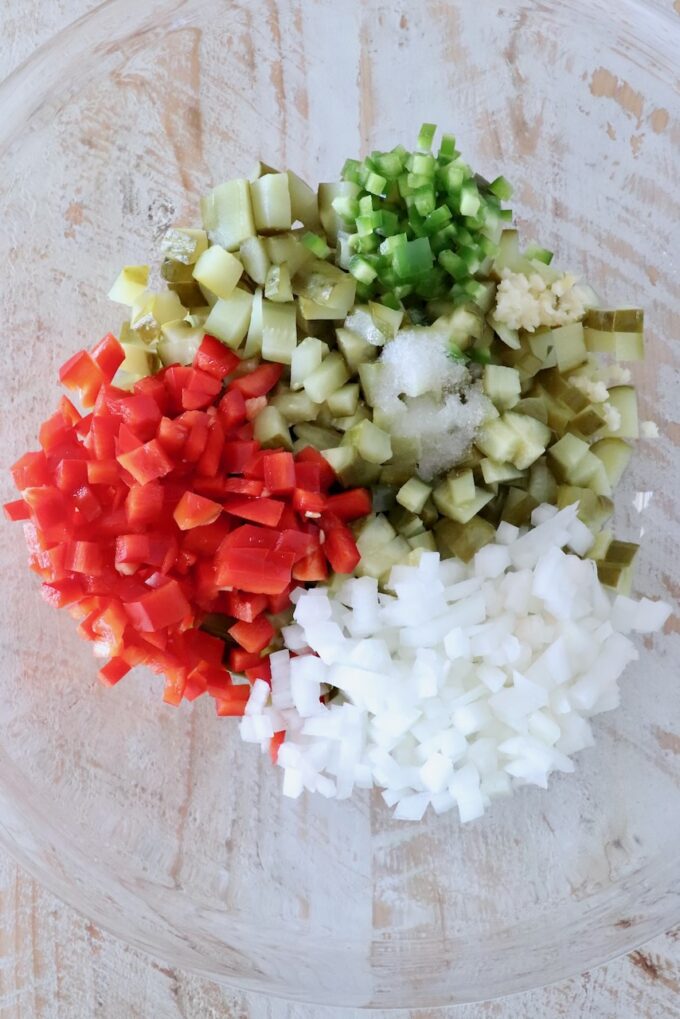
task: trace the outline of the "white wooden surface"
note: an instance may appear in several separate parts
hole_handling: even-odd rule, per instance
[[[360,1012],[294,1005],[232,991],[175,970],[119,942],[59,902],[8,859],[0,856],[0,1019],[339,1019],[358,1019]],[[448,1010],[419,1010],[408,1013],[373,1013],[378,1018],[397,1015],[418,1019],[670,1019],[680,1016],[680,927],[628,956],[575,979],[510,999]],[[89,0],[0,0],[0,77],[5,76],[44,41],[97,4]],[[659,6],[673,6],[672,0],[659,0]],[[680,0],[673,5],[680,16]]]

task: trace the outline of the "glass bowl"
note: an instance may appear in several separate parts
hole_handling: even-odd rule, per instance
[[[69,354],[120,324],[119,312],[104,296],[122,263],[152,261],[168,224],[195,222],[198,195],[213,183],[247,170],[258,156],[317,180],[334,179],[345,156],[413,140],[423,119],[455,132],[465,155],[488,177],[503,172],[516,186],[514,208],[525,237],[538,239],[614,301],[640,301],[647,309],[649,359],[637,372],[644,416],[660,422],[662,438],[642,445],[617,502],[621,533],[644,540],[637,587],[649,595],[677,598],[679,456],[677,318],[680,295],[677,268],[677,59],[680,17],[668,6],[583,0],[507,2],[340,3],[108,0],[43,47],[0,88],[0,210],[6,251],[2,285],[6,371],[0,442],[1,472],[34,443],[38,424],[57,401],[56,369]],[[281,799],[278,772],[205,702],[178,710],[162,705],[158,679],[135,673],[113,691],[98,686],[92,656],[69,623],[40,600],[17,529],[4,525],[0,566],[6,587],[0,646],[0,841],[49,889],[111,931],[176,965],[225,982],[290,998],[346,1006],[422,1006],[490,998],[565,977],[630,949],[680,918],[680,648],[676,618],[662,638],[645,641],[640,662],[624,678],[622,708],[596,721],[597,744],[578,756],[576,775],[556,777],[547,792],[527,788],[463,829],[452,814],[417,824],[394,823],[379,794],[362,793],[349,802]]]

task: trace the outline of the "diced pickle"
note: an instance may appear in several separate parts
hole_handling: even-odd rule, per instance
[[[322,403],[328,399],[332,393],[339,389],[347,383],[350,377],[350,373],[340,352],[334,351],[327,356],[322,362],[304,381],[304,389],[314,402]]]
[[[415,514],[420,514],[432,492],[432,488],[416,477],[411,477],[405,484],[401,486],[396,496],[397,502],[406,509]]]
[[[607,474],[610,484],[614,488],[618,485],[630,461],[632,454],[632,449],[630,445],[621,439],[613,437],[601,439],[591,446],[591,452],[601,460]]]
[[[357,371],[362,364],[373,361],[378,357],[379,348],[367,342],[357,333],[343,327],[336,329],[337,344],[349,367],[353,372]]]
[[[294,392],[283,391],[272,398],[271,403],[279,409],[286,421],[291,425],[303,422],[314,422],[318,415],[319,405],[313,402],[304,391]]]
[[[266,360],[290,365],[297,343],[297,330],[294,303],[278,303],[263,299],[262,308],[262,357]]]
[[[271,265],[268,271],[265,283],[265,295],[266,299],[279,303],[293,301],[293,296],[291,286],[290,274],[286,262],[279,265]]]
[[[303,440],[307,445],[311,445],[320,450],[327,450],[339,445],[341,440],[341,435],[333,429],[328,429],[309,423],[299,423],[294,426],[294,430],[297,438]]]
[[[269,404],[255,418],[253,426],[255,439],[263,448],[276,448],[281,447],[292,450],[292,443],[287,423],[278,408]]]
[[[292,215],[291,200],[287,174],[279,173],[272,173],[261,177],[250,184],[250,194],[255,225],[258,233],[273,233],[290,230],[292,223]]]
[[[620,426],[610,432],[608,428],[603,434],[607,435],[611,434],[623,439],[634,439],[639,437],[639,426],[636,390],[631,386],[618,386],[609,389],[609,402],[620,416]]]
[[[587,311],[583,321],[584,326],[595,330],[612,333],[625,332],[642,333],[644,326],[644,313],[642,309],[630,307],[615,309],[593,308]]]
[[[357,410],[359,398],[359,387],[358,383],[348,383],[337,390],[328,397],[327,402],[328,408],[332,415],[336,417],[348,417],[354,415]]]
[[[207,231],[212,242],[219,244],[230,252],[237,251],[245,239],[256,234],[251,202],[249,183],[246,179],[234,179],[226,182],[216,187],[206,196],[201,199],[201,210],[204,227]]]
[[[205,332],[216,337],[233,349],[238,348],[247,334],[250,321],[253,299],[253,295],[237,287],[227,300],[219,299],[213,307],[205,324]]]
[[[508,523],[518,526],[523,526],[530,523],[531,515],[538,504],[536,500],[529,491],[525,491],[515,487],[508,488],[502,511],[502,519]]]
[[[445,518],[436,523],[434,530],[437,547],[444,558],[449,558],[455,556],[468,563],[480,548],[494,541],[495,537],[495,529],[493,525],[479,517],[474,517],[466,524],[461,524]]]
[[[383,464],[392,457],[392,448],[389,434],[376,426],[369,420],[365,420],[346,433],[345,441],[350,441],[355,445],[360,456],[369,463],[378,464]]]
[[[632,565],[639,551],[639,545],[635,543],[618,540],[611,540],[604,557],[605,562],[625,567]]]
[[[239,256],[245,270],[253,281],[259,285],[264,286],[270,265],[270,260],[265,241],[262,237],[252,236],[243,241],[240,247]]]
[[[328,353],[328,346],[322,341],[313,337],[305,337],[295,348],[292,355],[290,383],[292,391],[302,389],[304,382],[321,364],[324,358]]]
[[[204,287],[221,299],[226,299],[231,296],[243,272],[243,265],[237,257],[220,246],[216,244],[208,248],[199,258],[193,270],[194,278]]]
[[[130,265],[123,268],[108,294],[109,299],[116,302],[131,306],[144,294],[148,286],[149,270],[148,265]]]
[[[188,266],[196,263],[199,258],[208,247],[208,238],[205,230],[184,228],[169,228],[161,242],[161,250],[168,258]]]

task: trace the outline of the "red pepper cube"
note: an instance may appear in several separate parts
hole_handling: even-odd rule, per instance
[[[274,733],[274,734],[270,741],[269,752],[271,760],[275,764],[277,763],[279,751],[281,746],[285,740],[286,735],[285,731],[279,731]]]
[[[163,697],[164,702],[176,706],[180,704],[186,687],[187,676],[186,669],[178,668],[166,672],[166,679]]]
[[[149,561],[150,551],[150,540],[147,535],[139,534],[123,534],[117,536],[115,542],[115,566],[119,573],[129,575],[137,571],[138,566]]]
[[[231,515],[270,527],[276,527],[280,520],[285,505],[280,501],[262,497],[255,499],[245,499],[238,497],[228,497],[224,504],[224,509]]]
[[[81,419],[81,415],[72,402],[67,397],[61,396],[59,403],[59,411],[66,425],[72,427],[77,425]]]
[[[77,459],[62,459],[57,465],[54,472],[54,481],[57,487],[62,491],[67,493],[72,492],[88,483],[88,461],[84,459]]]
[[[70,535],[72,528],[72,508],[65,498],[64,494],[55,487],[49,486],[24,489],[23,495],[31,510],[31,515],[36,527],[45,541],[51,543],[66,540]]]
[[[217,584],[222,589],[239,589],[250,593],[271,595],[281,593],[291,582],[292,556],[288,553],[258,548],[248,548],[231,547],[220,550],[217,560]]]
[[[190,374],[192,370],[189,366],[177,365],[171,365],[161,373],[161,377],[175,412],[179,413],[182,408],[182,394],[186,388]]]
[[[233,625],[228,631],[230,635],[244,650],[253,653],[261,652],[271,641],[275,633],[273,626],[266,616],[260,615],[251,623],[240,621]]]
[[[66,388],[78,391],[83,406],[90,407],[94,405],[101,386],[107,381],[100,366],[87,351],[80,351],[71,357],[61,368],[59,372],[59,380]]]
[[[191,607],[179,583],[172,579],[160,587],[151,590],[137,601],[126,602],[125,609],[132,624],[139,632],[154,631],[179,624],[191,616]]]
[[[338,480],[335,473],[320,451],[313,447],[307,446],[296,454],[296,464],[307,463],[314,463],[319,467],[320,473],[320,482],[321,490],[325,492]]]
[[[250,695],[250,685],[233,685],[227,694],[221,694],[219,699],[216,699],[216,708],[218,716],[231,717],[240,717],[244,714],[246,705]]]
[[[326,538],[322,548],[325,555],[333,571],[339,574],[350,574],[358,564],[361,557],[352,533],[342,523],[326,528]]]
[[[278,594],[268,596],[268,610],[271,614],[275,615],[283,611],[289,607],[290,601],[290,595],[293,588],[290,585]]]
[[[226,593],[227,605],[227,610],[228,614],[241,621],[248,623],[252,622],[267,608],[268,602],[267,596],[258,594],[246,594],[240,591],[232,591]]]
[[[193,552],[203,557],[213,557],[231,529],[231,525],[229,519],[224,515],[211,524],[196,527],[186,531],[182,540],[182,546],[184,550]]]
[[[196,667],[187,676],[184,688],[183,695],[187,701],[192,702],[207,692],[207,681],[200,668]]]
[[[243,674],[247,668],[257,667],[262,660],[262,656],[258,653],[248,652],[239,648],[231,648],[229,652],[229,669],[233,672]]]
[[[164,494],[162,485],[157,481],[152,481],[144,485],[134,485],[129,489],[125,501],[125,507],[127,518],[131,525],[139,525],[152,523],[158,519],[162,513],[164,501]]]
[[[190,429],[188,425],[176,419],[171,419],[165,416],[160,419],[156,435],[159,442],[168,453],[173,456],[178,457],[182,451],[189,434]]]
[[[277,545],[278,537],[278,532],[270,528],[245,524],[234,529],[226,536],[223,542],[223,548],[260,548],[273,551]]]
[[[122,658],[115,657],[105,664],[98,672],[98,677],[102,683],[108,686],[114,686],[131,670],[131,666],[125,662]]]
[[[296,562],[311,554],[316,549],[318,549],[320,543],[318,533],[308,533],[295,529],[287,528],[280,531],[276,544],[276,549],[293,553]]]
[[[134,394],[147,396],[152,398],[158,407],[162,414],[165,414],[170,402],[167,390],[162,379],[157,375],[150,375],[140,379],[134,384],[133,389]]]
[[[173,469],[173,463],[155,438],[131,451],[117,456],[118,461],[124,469],[128,471],[137,482],[142,485],[166,475]]]
[[[46,453],[52,453],[69,443],[73,433],[73,426],[66,422],[61,412],[57,412],[41,423],[39,430],[39,441],[42,448]]]
[[[215,337],[206,333],[194,358],[193,366],[209,374],[220,381],[233,372],[240,364],[240,359],[238,355]]]
[[[225,648],[225,643],[221,638],[214,636],[199,629],[190,629],[183,636],[187,653],[191,653],[197,660],[210,666],[221,669]],[[224,672],[225,678],[229,678],[228,673]]]
[[[30,510],[28,504],[22,499],[20,499],[4,504],[3,508],[6,518],[12,522],[30,520]]]
[[[299,461],[295,463],[296,487],[303,490],[317,493],[321,492],[321,469],[318,463],[307,461]]]
[[[246,409],[244,396],[239,389],[228,389],[218,404],[218,412],[225,430],[228,433],[234,428],[242,424],[246,419]]]
[[[125,353],[117,338],[113,334],[109,333],[96,344],[91,353],[93,359],[97,364],[101,370],[106,382],[111,382],[116,372],[125,359]]]
[[[264,363],[257,367],[254,371],[233,380],[228,388],[239,390],[246,400],[266,395],[280,380],[283,370],[282,364]]]
[[[80,515],[87,523],[91,523],[102,515],[102,508],[101,504],[92,490],[86,483],[72,494],[73,501]]]
[[[250,683],[254,683],[257,679],[261,679],[270,684],[271,684],[271,667],[269,657],[263,657],[257,665],[248,668],[244,670],[246,676]]]
[[[43,584],[41,586],[41,594],[46,602],[56,608],[62,608],[73,604],[80,601],[83,596],[83,588],[79,580],[75,578],[65,578],[65,579]]]
[[[246,421],[233,431],[233,439],[238,441],[251,442],[254,440],[254,432],[253,423]]]
[[[224,478],[223,487],[223,495],[235,494],[254,497],[262,496],[264,485],[263,481],[257,479],[237,478]]]
[[[120,418],[114,417],[101,417],[97,416],[93,418],[86,444],[88,448],[97,460],[113,459],[116,454],[116,441],[121,424]]]
[[[225,438],[223,425],[220,420],[217,418],[211,422],[204,450],[197,463],[197,472],[201,475],[214,478],[220,467]]]
[[[259,449],[259,443],[252,441],[230,441],[225,444],[222,456],[222,468],[226,473],[233,474],[241,474],[245,465],[251,461]]]
[[[327,509],[344,522],[356,520],[371,513],[372,509],[372,497],[370,491],[365,488],[355,488],[327,497]]]
[[[161,411],[156,401],[149,395],[141,393],[130,395],[118,402],[117,412],[124,422],[140,440],[147,441],[155,436],[162,417]]]
[[[328,576],[328,569],[326,557],[324,556],[323,551],[319,548],[294,564],[292,571],[292,575],[293,579],[303,582],[317,582],[325,580]]]
[[[103,461],[95,460],[87,462],[87,482],[91,485],[114,485],[120,480],[120,467],[115,459],[104,459]]]
[[[325,510],[327,497],[323,493],[296,488],[293,494],[292,506],[299,513],[304,516],[315,518],[319,517]]]
[[[30,487],[40,487],[50,484],[52,479],[51,472],[47,459],[43,451],[26,453],[12,466],[11,471],[16,488],[21,491]]]
[[[104,562],[101,545],[97,542],[79,540],[67,543],[65,550],[64,564],[66,569],[71,572],[95,576],[103,570]]]
[[[283,451],[266,453],[263,459],[264,485],[272,495],[292,492],[296,485],[296,474],[294,458],[290,452]]]
[[[183,416],[183,421],[186,420],[189,425],[189,434],[184,447],[183,458],[189,462],[194,463],[198,461],[202,455],[206,447],[209,433],[209,420],[203,412],[196,411],[191,418],[187,415]]]
[[[185,530],[210,524],[216,521],[222,511],[222,505],[192,492],[185,492],[174,510],[173,517],[180,530]]]
[[[264,479],[264,466],[265,452],[260,449],[258,443],[256,451],[247,463],[244,464],[242,472],[246,478]]]

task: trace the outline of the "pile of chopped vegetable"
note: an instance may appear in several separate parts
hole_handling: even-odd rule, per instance
[[[105,664],[98,675],[111,686],[140,663],[165,676],[166,702],[212,695],[219,714],[240,715],[243,740],[259,743],[284,768],[284,794],[298,796],[304,788],[337,798],[376,785],[400,818],[420,818],[430,804],[438,813],[456,806],[463,821],[477,817],[493,798],[527,782],[545,785],[551,770],[572,770],[570,755],[591,742],[590,716],[616,706],[618,675],[637,654],[627,634],[660,630],[671,610],[662,604],[629,599],[636,546],[607,531],[615,491],[632,454],[632,440],[659,434],[654,422],[639,423],[630,370],[619,363],[644,356],[643,315],[639,308],[604,309],[590,287],[552,265],[552,253],[533,244],[522,250],[505,202],[512,192],[503,176],[488,183],[465,163],[449,135],[433,150],[434,125],[424,125],[412,153],[402,146],[345,163],[340,181],[312,189],[295,174],[258,163],[251,177],[226,181],[201,200],[201,227],[173,227],[162,240],[161,289],[150,288],[148,265],[124,267],[108,296],[128,309],[120,331],[64,364],[60,381],[80,398],[80,410],[66,398],[39,430],[40,451],[25,454],[12,469],[20,497],[4,507],[9,519],[24,522],[30,561],[49,603],[68,610]]]

